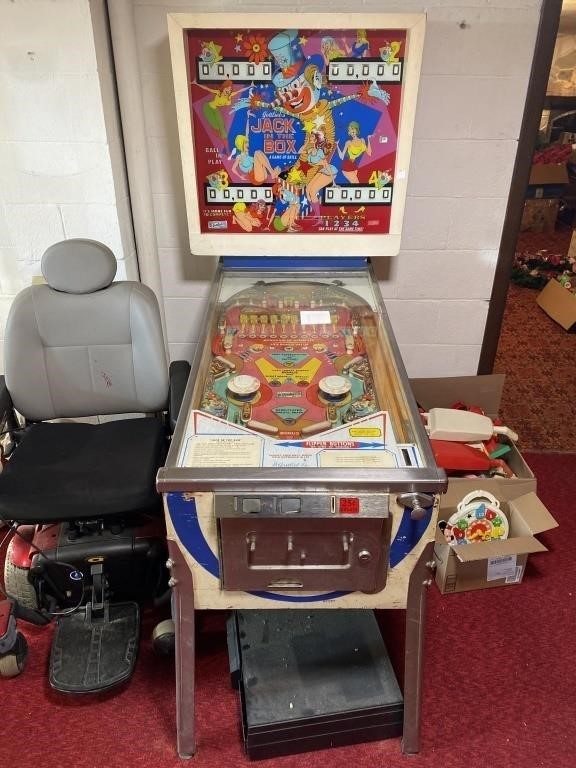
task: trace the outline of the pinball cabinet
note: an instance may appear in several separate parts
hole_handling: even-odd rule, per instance
[[[194,620],[197,609],[230,609],[229,639],[231,662],[241,694],[245,746],[250,757],[263,757],[402,734],[404,752],[418,752],[425,592],[429,579],[438,497],[447,483],[443,472],[436,467],[374,275],[376,258],[398,255],[425,21],[423,15],[349,14],[213,14],[170,14],[168,19],[192,260],[219,256],[198,348],[166,465],[157,478],[165,502],[176,634],[177,722],[179,755],[194,754]],[[374,619],[374,609],[405,609],[407,618],[403,692],[398,686]],[[345,658],[364,659],[348,672]],[[274,666],[282,656],[283,673]]]

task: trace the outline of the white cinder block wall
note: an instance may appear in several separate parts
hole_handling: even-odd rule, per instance
[[[410,0],[402,2],[331,0],[312,2],[294,0],[289,10],[316,11],[427,12],[426,36],[401,253],[380,269],[382,293],[410,376],[461,375],[476,374],[539,18],[540,0],[431,0],[426,3]],[[145,109],[159,252],[170,351],[172,357],[191,357],[197,344],[213,264],[189,256],[170,60],[165,17],[168,11],[246,11],[246,26],[258,26],[249,13],[287,9],[285,0],[246,2],[239,0],[205,0],[201,2],[133,0]]]
[[[401,255],[380,265],[381,289],[410,376],[473,374],[477,368],[542,0],[403,0],[366,0],[352,4],[347,0],[294,1],[289,10],[315,11],[426,12],[428,18]],[[117,120],[110,83],[110,62],[99,10],[105,0],[92,0],[92,19],[88,0],[0,0],[0,172],[0,323],[11,296],[38,271],[37,262],[46,246],[62,237],[83,236],[105,240],[126,263],[128,276],[133,278],[134,252]],[[193,258],[189,252],[166,20],[168,11],[246,11],[246,26],[258,26],[249,13],[286,9],[286,0],[243,1],[239,0],[132,0],[137,40],[168,339],[171,356],[191,358],[197,346],[214,262]]]
[[[93,19],[89,0],[0,0],[0,371],[3,371],[2,354],[5,319],[14,295],[40,273],[40,259],[45,249],[54,242],[67,238],[84,237],[103,241],[112,248],[118,259],[118,279],[137,279],[138,273],[123,160],[123,152],[113,85],[112,63],[102,11],[104,0],[92,0]]]

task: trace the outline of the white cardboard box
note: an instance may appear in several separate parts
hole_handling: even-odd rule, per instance
[[[533,491],[524,493],[520,485],[499,478],[484,481],[464,480],[449,484],[448,490],[440,499],[439,522],[447,521],[456,510],[459,502],[467,493],[477,490],[488,491],[500,501],[500,507],[508,520],[510,528],[508,539],[463,544],[455,546],[448,544],[440,527],[437,531],[434,552],[437,586],[443,594],[518,584],[522,581],[529,554],[548,549],[535,537],[539,533],[557,527],[558,523]]]

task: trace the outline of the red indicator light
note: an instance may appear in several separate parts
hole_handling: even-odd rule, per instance
[[[339,512],[343,514],[358,514],[360,510],[360,502],[359,498],[355,497],[340,497],[339,502]]]

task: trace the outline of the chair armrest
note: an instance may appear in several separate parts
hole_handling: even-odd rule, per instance
[[[0,425],[6,425],[2,427],[11,430],[15,429],[17,426],[12,399],[6,385],[4,376],[0,374]]]
[[[169,396],[168,411],[170,432],[174,431],[187,383],[191,367],[189,361],[180,360],[170,363],[169,370]]]
[[[11,396],[7,388],[4,375],[0,375],[0,459],[4,464],[4,459],[11,454],[16,444],[18,438],[20,427]]]

